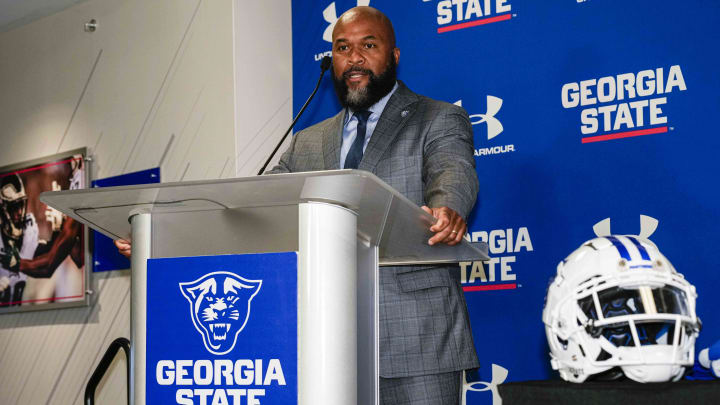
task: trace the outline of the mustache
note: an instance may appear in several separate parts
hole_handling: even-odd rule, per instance
[[[352,74],[356,72],[366,74],[372,77],[374,76],[374,74],[371,70],[362,68],[357,66],[355,66],[350,68],[343,72],[342,76],[346,79]]]

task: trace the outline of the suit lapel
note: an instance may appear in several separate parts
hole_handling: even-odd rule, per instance
[[[322,145],[324,162],[324,166],[326,170],[340,169],[340,151],[341,147],[343,123],[345,115],[345,109],[343,109],[333,118],[331,123],[322,136]]]
[[[383,155],[393,142],[400,130],[415,112],[415,104],[420,99],[417,95],[409,90],[401,81],[398,81],[398,88],[388,101],[369,142],[362,159],[359,165],[359,169],[372,172]]]

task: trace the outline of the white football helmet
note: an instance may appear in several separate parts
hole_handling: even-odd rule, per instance
[[[556,277],[548,289],[543,316],[553,369],[557,370],[565,381],[582,382],[591,377],[598,379],[617,379],[624,375],[637,382],[650,382],[676,381],[682,378],[686,366],[692,366],[694,359],[694,344],[701,326],[695,311],[696,290],[672,265],[651,241],[633,235],[600,237],[586,242],[558,265]]]

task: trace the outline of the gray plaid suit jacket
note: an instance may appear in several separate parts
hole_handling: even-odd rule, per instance
[[[478,182],[474,166],[472,129],[467,114],[462,108],[415,94],[399,81],[399,86],[388,102],[379,120],[358,168],[373,173],[418,205],[434,207],[447,206],[466,218],[473,206],[478,192]],[[470,329],[466,305],[460,284],[458,267],[422,266],[384,267],[380,272],[380,376],[387,378],[434,374],[479,367]],[[281,173],[339,169],[341,141],[345,109],[337,115],[297,133],[276,167],[268,173]]]

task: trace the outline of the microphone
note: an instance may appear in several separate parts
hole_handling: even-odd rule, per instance
[[[275,148],[260,170],[256,175],[262,175],[268,165],[288,135],[315,95],[318,90],[325,72],[330,68],[332,61],[331,57],[327,56],[324,56],[321,61],[320,67],[321,69],[321,73],[316,85],[311,95],[306,101],[299,112],[295,117],[292,123],[283,136],[280,141]]]
[[[323,72],[329,69],[331,65],[332,61],[331,57],[327,56],[324,56],[321,61],[321,68],[322,72]]]

